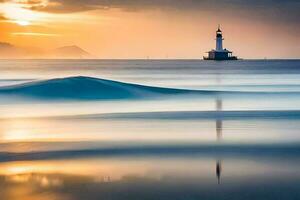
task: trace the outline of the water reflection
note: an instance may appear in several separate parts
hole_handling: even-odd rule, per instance
[[[217,160],[216,167],[216,174],[218,182],[219,185],[221,182],[221,176],[222,168],[221,161],[219,160]]]
[[[105,158],[92,157],[87,159],[75,159],[0,163],[0,199],[11,200],[45,200],[70,199],[74,200],[85,199],[93,200],[100,199],[114,200],[151,199],[176,199],[180,200],[191,199],[241,199],[273,199],[279,197],[279,199],[297,199],[300,195],[298,184],[300,180],[299,163],[299,158],[289,159],[285,162],[268,159],[264,161],[257,158],[226,158],[226,170],[225,174],[226,184],[221,184],[217,186],[214,180],[215,174],[212,169],[215,164],[214,158],[190,155],[171,157],[162,156],[140,157],[127,157]],[[222,169],[221,162],[217,162],[216,174],[220,177]],[[246,191],[248,195],[244,197]]]
[[[216,122],[216,131],[217,141],[220,142],[222,140],[223,136],[223,124],[222,119],[221,117],[217,117]],[[216,175],[218,184],[222,183],[221,182],[222,164],[221,160],[219,159],[217,159],[216,164]],[[221,98],[222,97],[217,97],[216,100],[216,112],[222,111],[223,109],[223,102]]]
[[[219,142],[222,138],[222,132],[223,126],[222,117],[217,115],[216,122],[216,127],[217,139]],[[223,110],[223,103],[221,98],[219,97],[217,97],[216,102],[216,111],[217,113]]]

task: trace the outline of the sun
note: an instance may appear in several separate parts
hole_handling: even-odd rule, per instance
[[[3,16],[9,20],[11,22],[17,24],[21,26],[26,26],[31,25],[31,24],[36,22],[41,19],[41,15],[39,12],[35,12],[31,10],[25,9],[27,8],[22,7],[22,5],[15,3],[11,3],[7,2],[9,3],[2,3],[0,6],[0,13],[3,13]]]
[[[26,26],[30,25],[30,22],[25,20],[17,20],[16,23],[17,24],[21,26]]]

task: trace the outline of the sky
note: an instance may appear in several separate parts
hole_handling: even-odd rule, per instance
[[[300,41],[299,37],[300,25],[300,0],[294,0],[160,0],[20,0],[0,0],[0,42],[7,42],[17,46],[39,49],[52,49],[63,46],[76,45],[84,49],[98,58],[113,58],[126,59],[153,58],[162,59],[166,58],[189,59],[201,58],[206,52],[215,47],[215,32],[219,23],[225,39],[224,46],[238,56],[244,58],[300,58]]]

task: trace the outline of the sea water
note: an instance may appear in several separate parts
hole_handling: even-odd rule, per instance
[[[0,199],[169,199],[299,199],[300,165],[300,60],[247,60],[218,62],[195,60],[0,60]],[[89,83],[87,76],[121,83],[132,83],[138,85],[187,90],[197,94],[169,95],[157,95],[152,98],[116,98],[98,99],[91,95],[86,99],[79,98]],[[54,98],[50,94],[57,93],[57,88],[65,88],[73,91],[71,98]],[[44,87],[48,80],[60,78],[58,85]],[[37,96],[33,95],[42,82],[44,91]],[[10,94],[1,94],[1,88],[9,88]],[[92,93],[100,93],[102,88],[93,88]],[[76,85],[72,82],[70,77],[76,77]],[[126,84],[119,87],[130,91]],[[71,91],[58,90],[62,95]],[[139,97],[143,97],[144,93],[139,93]]]

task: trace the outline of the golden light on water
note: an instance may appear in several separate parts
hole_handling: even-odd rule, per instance
[[[74,199],[104,199],[102,198],[94,198],[95,195],[102,197],[116,187],[121,193],[120,196],[125,197],[132,188],[142,185],[142,188],[146,188],[146,194],[152,191],[153,185],[149,189],[149,183],[153,183],[165,186],[177,185],[182,182],[182,187],[187,185],[198,190],[204,186],[215,187],[217,183],[216,172],[216,162],[215,157],[202,156],[197,158],[188,156],[178,157],[139,157],[121,157],[111,158],[91,157],[83,159],[51,160],[0,163],[0,182],[1,180],[0,195],[1,199],[12,200],[41,200]],[[238,186],[245,182],[253,185],[253,180],[262,181],[259,178],[267,179],[271,177],[278,177],[279,173],[282,177],[294,177],[299,180],[297,164],[290,165],[277,160],[273,161],[267,160],[266,161],[241,159],[229,157],[222,161],[223,170],[221,176],[222,184],[237,183]],[[77,198],[81,193],[85,193],[85,198]],[[139,188],[138,193],[140,197],[143,190]],[[172,191],[179,187],[171,187]],[[274,179],[269,180],[274,184]],[[174,185],[172,181],[178,181]],[[125,190],[119,190],[124,186]]]

